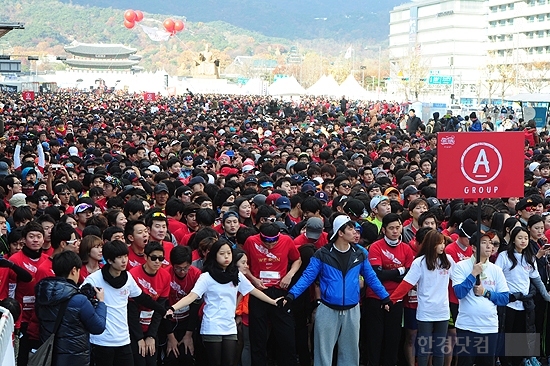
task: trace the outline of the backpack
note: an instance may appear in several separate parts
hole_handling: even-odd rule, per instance
[[[440,121],[438,119],[434,124],[432,133],[434,133],[441,132],[442,130],[442,125]]]

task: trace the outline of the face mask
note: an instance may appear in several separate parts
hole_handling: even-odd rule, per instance
[[[89,168],[87,169],[88,173],[94,174],[92,173],[94,173],[94,169],[96,168]]]

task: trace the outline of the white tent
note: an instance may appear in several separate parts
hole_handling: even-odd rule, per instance
[[[281,78],[277,80],[269,87],[268,92],[270,95],[281,96],[304,95],[306,92],[304,88],[299,84],[294,76],[285,78]]]
[[[369,93],[363,88],[359,84],[351,73],[346,79],[340,86],[340,90],[341,94],[349,98],[356,99],[369,99]]]
[[[332,75],[327,76],[323,75],[318,81],[307,90],[307,94],[317,96],[341,96],[340,87]]]

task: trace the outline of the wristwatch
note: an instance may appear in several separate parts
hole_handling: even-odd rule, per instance
[[[487,290],[485,294],[484,295],[485,298],[490,299],[491,297],[491,292]]]

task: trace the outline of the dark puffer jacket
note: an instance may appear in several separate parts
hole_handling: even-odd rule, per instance
[[[53,331],[60,307],[63,302],[70,299],[57,335],[52,365],[88,365],[90,361],[90,351],[89,334],[100,334],[104,331],[106,322],[106,303],[100,302],[95,309],[86,296],[79,294],[78,288],[74,282],[60,277],[50,277],[42,280],[35,286],[36,300],[35,307],[40,326],[40,336],[41,342],[46,341]]]

